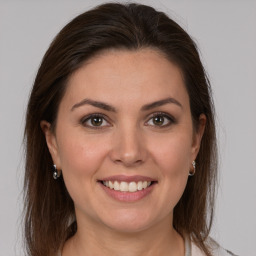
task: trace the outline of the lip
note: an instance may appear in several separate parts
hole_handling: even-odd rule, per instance
[[[118,201],[123,202],[135,202],[140,200],[146,197],[151,194],[152,191],[157,183],[157,180],[151,177],[139,175],[134,175],[130,176],[124,175],[115,175],[111,176],[105,177],[101,179],[98,179],[98,183],[105,193],[112,198]],[[102,181],[110,181],[115,182],[113,181],[123,182],[121,181],[128,182],[133,182],[145,181],[152,182],[152,184],[148,187],[144,189],[135,192],[131,192],[125,191],[127,192],[118,191],[109,188],[103,185]]]
[[[156,179],[150,177],[138,175],[129,176],[123,175],[113,175],[115,176],[111,176],[100,179],[97,181],[115,181],[122,182],[120,181],[130,182],[135,181],[133,182],[146,181],[156,181]]]
[[[117,191],[113,189],[111,189],[105,186],[99,181],[98,183],[106,194],[112,198],[118,201],[123,202],[135,202],[140,200],[150,195],[152,191],[157,183],[154,183],[148,187],[142,190],[134,192],[125,192]],[[122,181],[124,181],[123,178]],[[117,180],[116,178],[115,180]]]

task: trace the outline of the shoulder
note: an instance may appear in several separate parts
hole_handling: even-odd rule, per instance
[[[206,243],[212,250],[212,255],[215,256],[238,256],[227,250],[223,248],[215,241],[211,238],[208,238],[206,242]],[[204,252],[198,247],[197,246],[195,243],[191,242],[191,256],[205,256]]]

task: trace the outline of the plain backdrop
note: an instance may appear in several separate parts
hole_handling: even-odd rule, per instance
[[[217,118],[220,164],[220,175],[216,211],[216,216],[211,235],[221,244],[235,253],[242,256],[256,256],[256,250],[256,112],[256,1],[246,1],[226,0],[212,1],[204,0],[172,1],[168,0],[156,1],[139,1],[151,5],[158,9],[166,12],[183,27],[187,30],[197,43],[200,49],[202,59],[211,80],[217,112]],[[52,39],[61,28],[76,15],[104,1],[35,1],[21,0],[23,1],[0,0],[0,164],[0,256],[23,256],[20,217],[22,209],[23,155],[22,142],[26,104],[31,87],[41,60]]]

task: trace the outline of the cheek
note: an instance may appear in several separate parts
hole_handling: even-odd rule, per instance
[[[77,208],[78,207],[82,209],[85,201],[90,209],[91,205],[90,196],[94,193],[96,188],[95,184],[95,180],[97,179],[96,175],[101,166],[106,154],[107,149],[105,145],[108,145],[100,140],[91,140],[87,138],[82,134],[79,136],[72,136],[71,135],[67,138],[62,139],[59,145],[59,151],[63,176],[66,187]]]
[[[69,176],[69,177],[73,176],[73,178],[79,179],[86,176],[90,180],[94,179],[94,175],[100,167],[105,157],[107,150],[107,143],[104,143],[104,141],[97,139],[93,139],[81,133],[72,134],[68,133],[71,134],[65,139],[66,137],[60,138],[61,143],[59,145],[59,152],[61,164],[62,169],[64,176]]]
[[[161,141],[158,140],[159,147],[152,147],[152,153],[154,156],[155,160],[160,167],[164,176],[170,176],[168,175],[177,176],[183,175],[188,173],[190,165],[191,153],[191,144],[192,142],[190,137],[185,134],[183,135],[179,135],[175,134],[175,135],[165,139]]]
[[[160,198],[162,198],[161,203],[162,204],[166,205],[169,210],[172,210],[178,202],[182,195],[186,186],[187,182],[190,165],[191,149],[191,139],[186,135],[182,135],[180,136],[176,134],[176,136],[165,140],[161,143],[159,147],[155,147],[152,153],[154,157],[155,162],[158,167],[160,171],[161,179],[160,177],[161,186],[163,186],[162,195]]]
[[[189,161],[190,157],[189,156],[189,152],[188,148],[184,147],[184,143],[183,146],[175,144],[175,147],[170,143],[167,147],[163,149],[164,153],[160,155],[159,153],[159,159],[158,157],[159,162],[159,166],[161,166],[161,168],[164,181],[165,185],[169,187],[167,189],[171,194],[175,195],[177,193],[178,197],[180,196],[184,189],[186,185],[187,180],[189,171],[189,165],[190,167]]]

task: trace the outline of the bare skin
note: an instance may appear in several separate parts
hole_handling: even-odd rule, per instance
[[[173,229],[169,228],[169,229],[164,228],[165,223],[162,223],[162,226],[157,226],[145,232],[141,232],[128,234],[115,232],[112,230],[106,230],[102,232],[100,236],[97,231],[87,228],[79,233],[66,243],[63,251],[62,256],[81,255],[111,255],[116,256],[120,255],[127,256],[138,256],[136,255],[147,256],[164,255],[173,256],[184,256],[185,252],[184,246],[184,242],[180,235]],[[170,227],[170,220],[167,220],[168,226]],[[152,232],[157,235],[152,238]],[[87,227],[89,226],[82,225],[82,227]],[[162,232],[166,230],[166,233]]]
[[[61,256],[121,255],[126,256],[148,256],[152,255],[171,256],[184,256],[184,240],[173,228],[173,210],[180,198],[186,186],[189,171],[192,167],[192,161],[196,159],[200,146],[206,120],[204,115],[200,115],[199,128],[196,132],[193,127],[188,96],[181,73],[180,69],[152,48],[135,51],[107,51],[92,59],[72,75],[69,81],[67,90],[60,104],[55,133],[51,131],[49,122],[42,121],[41,126],[46,135],[46,139],[53,161],[62,172],[65,184],[74,202],[78,229],[77,233],[65,243]],[[133,179],[137,181],[150,181],[146,188],[123,192],[119,188],[121,182],[130,186]],[[116,179],[119,185],[113,189],[104,183]]]

